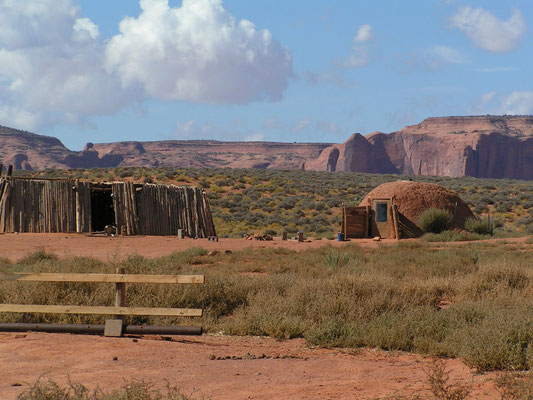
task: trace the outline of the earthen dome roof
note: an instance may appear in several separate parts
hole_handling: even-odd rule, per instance
[[[431,208],[444,209],[450,211],[454,217],[454,227],[463,228],[466,220],[474,216],[467,204],[456,194],[452,191],[442,186],[430,183],[399,180],[399,181],[385,183],[377,187],[367,194],[359,205],[371,205],[372,199],[387,198],[394,198],[393,204],[398,205],[398,211],[410,220],[416,224],[419,216],[423,212]]]

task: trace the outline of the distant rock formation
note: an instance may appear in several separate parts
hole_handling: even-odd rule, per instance
[[[399,131],[387,134],[376,132],[364,137],[358,134],[352,135],[345,143],[333,145],[323,150],[319,157],[306,163],[304,168],[311,170],[359,172],[378,173],[393,173],[411,175],[452,176],[450,177],[469,176],[491,178],[533,179],[533,116],[469,116],[467,117],[451,117],[429,118],[417,125],[406,127]]]
[[[144,167],[165,166],[177,168],[188,167],[207,167],[250,168],[290,170],[299,169],[333,172],[337,171],[459,177],[464,176],[495,178],[533,179],[533,116],[480,116],[429,118],[416,125],[406,127],[399,131],[390,133],[375,132],[366,136],[357,133],[341,144],[319,143],[231,142],[206,140],[98,143],[87,143],[83,151],[75,152],[66,148],[58,139],[0,126],[0,163],[13,165],[19,169],[118,167]]]

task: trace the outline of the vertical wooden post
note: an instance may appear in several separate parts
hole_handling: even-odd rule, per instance
[[[393,221],[394,227],[394,231],[396,238],[396,240],[400,240],[399,220],[398,211],[398,207],[397,205],[393,205],[392,207]]]
[[[118,307],[125,307],[126,289],[126,283],[116,283],[116,291],[115,306]],[[122,267],[118,267],[120,268],[116,268],[116,274],[125,274],[125,269]],[[122,319],[122,316],[117,316],[121,319]]]
[[[287,241],[287,237],[288,235],[286,231],[283,231],[282,234],[282,239],[283,241]]]
[[[345,234],[344,235],[344,238],[347,239],[349,238],[347,232],[347,221],[346,208],[344,205],[342,208],[342,218],[341,233]]]
[[[298,242],[302,242],[304,241],[304,237],[303,232],[298,232],[297,234]]]
[[[365,237],[371,237],[371,219],[372,215],[371,206],[366,206],[366,210],[365,229]]]
[[[124,328],[123,317],[122,315],[115,315],[115,319],[109,319],[105,321],[104,336],[113,337],[122,337]],[[125,307],[126,283],[118,282],[120,283],[116,283],[116,290],[115,307]],[[124,274],[126,270],[122,267],[118,267],[120,268],[116,268],[116,274]]]
[[[11,177],[13,172],[13,165],[9,165],[8,167],[7,174],[8,177]]]

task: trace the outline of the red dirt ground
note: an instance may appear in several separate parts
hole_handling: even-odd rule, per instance
[[[78,335],[33,333],[22,334],[0,333],[0,400],[13,399],[39,377],[50,378],[63,385],[70,379],[93,388],[97,385],[106,390],[116,388],[129,378],[143,379],[163,388],[166,380],[194,398],[230,399],[371,399],[419,396],[423,399],[432,399],[425,371],[434,359],[417,355],[370,350],[316,349],[308,348],[302,339],[279,342],[269,338],[216,336],[188,337],[175,337],[170,342],[159,337],[127,338],[120,339]],[[44,249],[60,256],[91,256],[107,261],[135,253],[150,257],[161,256],[175,251],[198,246],[211,250],[237,250],[249,248],[285,247],[297,250],[302,250],[329,244],[339,247],[350,242],[314,241],[310,243],[284,242],[278,239],[272,242],[225,239],[216,242],[168,237],[95,237],[71,234],[0,234],[0,256],[16,260],[35,250]],[[500,399],[492,381],[496,374],[476,375],[459,360],[442,360],[450,371],[453,382],[473,382],[473,399]],[[376,247],[379,243],[392,244],[394,240],[375,242],[371,240],[356,240],[358,245]],[[523,243],[526,238],[506,239],[510,246]],[[267,355],[263,358],[246,359],[247,353],[257,356]],[[210,360],[214,357],[231,357],[226,360]],[[244,359],[231,359],[232,355]]]
[[[398,242],[393,239],[383,239],[378,242],[368,239],[359,239],[340,242],[333,240],[321,240],[301,243],[293,240],[285,241],[275,237],[273,241],[262,241],[238,239],[226,239],[222,238],[217,242],[213,242],[206,239],[179,239],[167,236],[146,236],[112,237],[60,233],[56,234],[39,234],[23,233],[21,234],[0,234],[0,257],[5,257],[15,261],[36,250],[45,250],[61,257],[76,256],[94,257],[103,261],[112,261],[134,254],[140,254],[148,258],[153,258],[167,255],[175,251],[181,251],[193,247],[201,247],[210,251],[215,250],[221,251],[228,250],[236,251],[253,248],[277,248],[281,247],[299,251],[323,246],[328,244],[334,246],[342,246],[352,242],[364,247],[377,247],[382,244],[394,244]],[[510,238],[504,240],[510,244],[524,242],[527,238]],[[463,245],[471,242],[444,243],[444,246],[455,245]],[[483,241],[478,241],[475,243],[500,241],[503,239],[490,239]],[[401,242],[413,241],[412,238]]]
[[[228,250],[236,251],[252,248],[272,248],[282,247],[300,251],[325,245],[341,246],[351,242],[350,241],[340,242],[332,240],[325,240],[306,242],[298,242],[294,240],[282,241],[279,237],[272,241],[263,241],[239,239],[219,239],[219,243],[205,239],[179,239],[167,236],[143,236],[117,237],[95,236],[75,234],[39,234],[23,233],[21,234],[0,234],[0,257],[6,257],[14,261],[19,259],[31,252],[43,249],[52,252],[61,257],[76,256],[86,256],[108,261],[134,254],[140,254],[146,257],[151,258],[167,255],[175,251],[181,251],[193,247],[202,247],[210,251],[215,250],[221,251]],[[391,239],[386,239],[376,242],[371,239],[359,239],[351,241],[363,246],[377,247],[379,243],[397,243]]]
[[[2,371],[0,382],[0,399],[13,399],[39,378],[51,379],[59,383],[80,382],[91,388],[98,386],[105,390],[120,387],[125,380],[140,379],[153,383],[158,388],[163,388],[167,381],[195,399],[375,399],[390,396],[419,396],[423,399],[432,399],[424,370],[431,367],[432,358],[403,353],[390,353],[372,350],[309,349],[302,339],[279,342],[269,338],[212,336],[192,337],[175,337],[171,342],[158,337],[139,338],[136,342],[131,338],[107,338],[92,336],[61,334],[29,333],[25,334],[0,333],[0,364]],[[493,382],[495,374],[475,374],[459,360],[443,360],[454,383],[473,383],[473,399],[492,399],[499,398]],[[265,358],[246,359],[247,354]],[[212,356],[231,359],[215,360]],[[243,359],[232,359],[232,355]]]

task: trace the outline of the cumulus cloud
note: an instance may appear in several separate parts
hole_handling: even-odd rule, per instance
[[[516,91],[502,97],[501,102],[500,109],[502,114],[522,115],[533,114],[533,92],[529,91]]]
[[[429,49],[429,53],[433,58],[433,60],[439,63],[458,64],[462,64],[466,62],[466,61],[462,54],[457,50],[448,46],[436,45]]]
[[[263,132],[258,131],[256,132],[250,133],[247,137],[246,135],[245,141],[249,141],[253,142],[258,141],[263,141],[265,140],[265,136]]]
[[[181,121],[177,120],[175,124],[172,138],[182,140],[196,140],[201,139],[231,141],[263,141],[265,137],[264,133],[259,129],[249,129],[245,121],[232,121],[226,125],[215,125],[210,123],[198,122],[193,120]]]
[[[533,91],[515,91],[507,94],[498,94],[495,92],[486,93],[481,96],[475,106],[475,111],[481,113],[516,115],[528,115],[533,114]]]
[[[136,97],[133,91],[123,91],[119,80],[108,74],[104,67],[104,43],[100,38],[98,27],[87,18],[79,18],[80,10],[69,0],[0,1],[0,96],[3,100],[3,104],[0,108],[0,123],[24,129],[32,130],[62,122],[88,125],[86,118],[93,115],[115,113]]]
[[[342,129],[334,122],[332,121],[318,121],[316,125],[316,129],[323,132],[333,133],[334,134],[338,134],[342,133]]]
[[[357,68],[365,66],[369,63],[369,58],[368,51],[366,47],[359,47],[353,46],[351,55],[341,64],[345,68]]]
[[[183,121],[176,121],[175,124],[173,135],[175,138],[189,140],[200,139],[204,139],[212,136],[216,133],[220,133],[221,129],[216,127],[212,124],[204,123],[200,124],[193,120]]]
[[[308,119],[303,119],[299,121],[294,125],[290,128],[291,132],[296,133],[310,128],[312,123],[312,120],[307,118]]]
[[[356,43],[363,43],[373,39],[374,37],[373,31],[371,26],[367,24],[365,24],[360,26],[356,35],[353,40]]]
[[[467,36],[477,46],[485,50],[504,53],[514,50],[519,46],[520,42],[526,31],[526,22],[521,12],[517,9],[512,9],[510,18],[506,21],[501,21],[488,11],[480,7],[474,9],[469,6],[462,6],[458,11],[450,20],[451,28],[456,27],[463,31]]]
[[[369,63],[368,42],[375,38],[373,32],[371,25],[365,24],[360,26],[356,35],[353,39],[351,54],[344,60],[339,64],[343,68],[357,68],[365,66]]]
[[[224,9],[221,0],[183,0],[180,7],[170,8],[167,0],[140,0],[142,12],[137,18],[124,18],[119,25],[120,33],[111,39],[106,50],[108,71],[119,75],[124,87],[140,85],[150,97],[168,100],[178,100],[224,104],[229,103],[245,103],[256,100],[280,100],[292,74],[292,59],[289,50],[276,41],[268,30],[258,30],[252,22],[243,19],[238,21]]]
[[[113,114],[126,107],[131,107],[137,112],[143,113],[142,102],[149,98],[216,103],[242,103],[263,99],[272,101],[280,99],[292,73],[292,60],[289,50],[276,41],[268,30],[259,30],[248,20],[237,21],[222,7],[222,0],[183,0],[181,7],[170,8],[167,0],[140,0],[142,11],[137,18],[127,17],[120,24],[120,33],[109,40],[101,36],[98,26],[89,19],[82,16],[75,0],[0,0],[0,123],[34,131],[60,122],[90,126],[89,118],[95,115]]]
[[[468,62],[467,58],[460,52],[454,48],[442,45],[435,45],[431,47],[420,49],[402,55],[402,61],[409,70],[415,70],[420,68],[428,70],[436,70],[446,66],[464,64]]]

